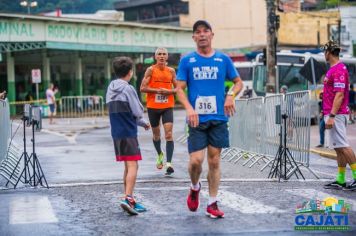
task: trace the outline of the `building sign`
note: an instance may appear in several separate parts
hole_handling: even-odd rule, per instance
[[[165,29],[154,29],[147,27],[113,25],[93,24],[82,23],[60,22],[26,20],[6,20],[0,18],[0,42],[57,42],[66,43],[89,44],[111,45],[118,46],[139,46],[179,48],[190,48],[195,47],[191,38],[191,32],[185,30]]]

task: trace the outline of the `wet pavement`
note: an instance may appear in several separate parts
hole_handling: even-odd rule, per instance
[[[0,235],[172,235],[306,235],[306,232],[294,232],[295,207],[306,199],[317,198],[336,197],[354,205],[349,215],[349,221],[352,231],[344,232],[314,232],[313,235],[354,235],[356,231],[356,192],[349,192],[323,189],[322,185],[334,178],[336,170],[336,161],[311,154],[310,167],[321,177],[317,180],[307,169],[302,170],[308,181],[299,181],[294,178],[288,182],[278,182],[266,179],[269,170],[260,171],[261,165],[252,167],[242,166],[243,161],[235,164],[226,160],[221,161],[222,181],[219,198],[221,207],[226,213],[225,219],[214,220],[205,216],[205,208],[208,194],[206,181],[207,167],[205,162],[202,176],[203,184],[200,209],[194,213],[188,210],[185,203],[189,187],[187,168],[188,158],[186,144],[176,142],[173,162],[176,171],[173,178],[164,177],[163,170],[155,170],[155,153],[151,139],[151,131],[139,130],[139,140],[143,157],[140,166],[135,195],[149,210],[136,217],[129,217],[119,206],[119,200],[122,195],[122,182],[123,164],[116,162],[107,118],[86,119],[56,119],[57,124],[49,126],[45,119],[42,132],[36,133],[36,151],[48,182],[50,189],[21,186],[16,190],[10,189],[0,190]],[[178,137],[184,133],[185,112],[179,109],[175,114],[174,137]],[[19,129],[14,141],[21,145],[23,131]],[[311,142],[317,142],[317,134],[313,128]],[[4,180],[0,180],[0,186],[3,186]],[[346,177],[351,178],[349,170]]]

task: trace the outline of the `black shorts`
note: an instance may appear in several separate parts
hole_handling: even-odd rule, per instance
[[[159,126],[161,118],[162,118],[162,122],[163,124],[168,123],[173,123],[173,108],[160,109],[156,109],[148,108],[147,110],[150,123],[153,128]]]

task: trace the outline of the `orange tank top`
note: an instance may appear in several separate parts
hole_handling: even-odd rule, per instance
[[[154,88],[159,88],[172,89],[173,87],[173,78],[172,73],[168,67],[165,67],[162,71],[159,67],[155,65],[153,66],[152,67],[152,71],[151,78],[148,84],[149,87]],[[174,96],[173,94],[167,95],[152,93],[147,93],[147,108],[161,109],[170,108],[174,107]]]

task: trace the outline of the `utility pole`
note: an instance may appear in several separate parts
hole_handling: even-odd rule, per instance
[[[275,93],[276,91],[276,62],[277,40],[277,36],[276,17],[277,19],[276,12],[276,7],[275,0],[266,0],[267,10],[267,53],[266,57],[267,65],[267,75],[266,92],[269,93]]]

